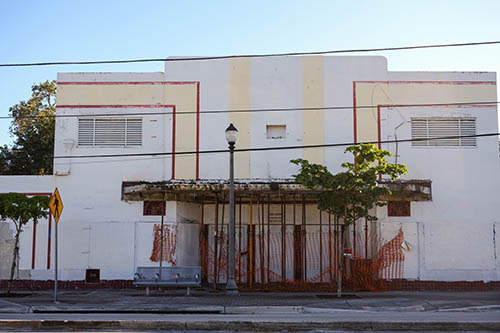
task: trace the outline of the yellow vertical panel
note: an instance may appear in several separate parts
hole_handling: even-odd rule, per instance
[[[197,127],[197,116],[195,111],[197,110],[197,86],[194,84],[184,84],[180,85],[172,84],[167,84],[164,91],[165,95],[165,103],[175,105],[176,109],[176,119],[175,126],[176,130],[175,141],[175,152],[196,151]],[[175,179],[196,179],[196,154],[188,155],[175,155]]]
[[[250,110],[250,60],[247,58],[234,58],[229,61],[230,71],[229,69],[230,76],[229,106],[231,110]],[[236,148],[250,148],[250,113],[246,112],[244,113],[230,113],[229,121],[234,124],[237,129],[239,134]],[[235,154],[235,178],[245,179],[250,177],[250,152],[239,152]]]
[[[425,82],[419,83],[411,82],[407,83],[401,82],[390,83],[384,82],[359,82],[356,87],[357,123],[357,132],[358,142],[367,141],[376,141],[378,138],[378,128],[377,105],[400,105],[423,104],[443,104],[450,103],[494,101],[496,98],[496,85],[475,83],[473,84],[453,82]],[[372,106],[376,106],[372,108],[360,108],[360,106]]]
[[[323,57],[320,56],[302,57],[303,97],[303,108],[323,107]],[[324,110],[310,111],[303,111],[303,141],[304,145],[324,144]],[[324,148],[318,148],[316,149],[304,149],[303,158],[313,163],[324,164]]]
[[[101,84],[81,85],[82,84],[68,85],[60,84],[57,88],[57,92],[56,101],[58,105],[148,105],[161,104],[163,94],[162,90],[163,86],[159,84],[115,85],[105,85]]]
[[[378,140],[378,120],[377,105],[382,104],[394,104],[388,91],[388,86],[384,83],[377,83],[375,84],[371,84],[369,88],[364,84],[358,85],[356,88],[357,108],[356,112],[357,132],[357,142],[370,142]],[[375,106],[369,108],[366,106]]]

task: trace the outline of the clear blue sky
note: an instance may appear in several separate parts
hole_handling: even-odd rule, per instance
[[[348,1],[269,1],[192,1],[60,0],[27,0],[23,1],[3,1],[0,10],[0,63],[147,58],[174,56],[219,55],[254,53],[292,52],[398,46],[418,44],[451,43],[500,40],[500,1],[461,0],[449,1],[370,1],[366,0]],[[376,53],[387,56],[390,70],[473,71],[500,71],[500,45],[490,46]],[[57,72],[108,71],[163,71],[163,63],[144,64],[34,67],[30,68],[0,68],[0,116],[6,116],[10,106],[29,97],[32,84],[56,78]],[[10,120],[0,120],[0,145],[11,143],[8,131]]]

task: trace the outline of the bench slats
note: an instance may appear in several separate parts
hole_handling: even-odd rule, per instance
[[[201,286],[201,266],[178,266],[176,267],[162,267],[161,269],[158,267],[137,267],[137,271],[134,276],[134,286],[139,287],[147,287],[147,295],[149,291],[149,287],[188,287],[188,295],[189,293],[189,287]]]

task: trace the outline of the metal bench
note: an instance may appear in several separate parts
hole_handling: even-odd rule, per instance
[[[181,267],[137,267],[137,271],[134,276],[134,286],[139,287],[146,287],[146,295],[149,295],[149,287],[187,287],[187,295],[190,296],[190,287],[199,287],[201,284],[201,266],[183,266]]]

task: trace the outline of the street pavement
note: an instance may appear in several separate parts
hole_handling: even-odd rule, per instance
[[[246,292],[236,296],[228,296],[223,293],[202,289],[193,290],[192,296],[185,296],[185,290],[155,290],[148,296],[141,290],[61,291],[58,295],[58,304],[54,302],[53,293],[49,291],[29,292],[16,292],[14,297],[0,297],[0,330],[140,330],[144,331],[167,330],[269,331],[318,331],[347,330],[352,331],[367,330],[390,331],[500,331],[500,291],[474,292],[365,292],[347,293],[340,299],[331,293],[308,293]]]

